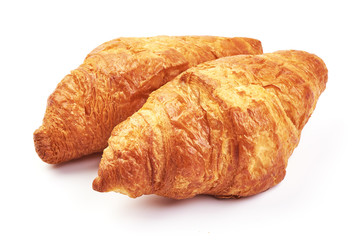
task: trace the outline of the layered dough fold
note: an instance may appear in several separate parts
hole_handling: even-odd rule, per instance
[[[102,158],[97,177],[93,183],[93,188],[100,192],[115,191],[135,198],[145,194],[154,194],[176,199],[190,198],[201,193],[226,198],[248,196],[264,191],[277,184],[284,178],[288,159],[299,142],[301,131],[314,110],[317,101],[327,82],[327,69],[323,61],[315,55],[300,51],[291,50],[253,56],[237,56],[227,57],[201,64],[184,72],[173,80],[152,93],[142,108],[114,128]]]
[[[60,163],[92,153],[102,151],[107,145],[107,141],[113,128],[139,109],[146,101],[150,93],[169,81],[185,70],[204,62],[226,56],[242,54],[262,54],[262,49],[260,41],[248,38],[232,38],[201,36],[189,36],[177,37],[160,36],[144,38],[120,38],[104,43],[92,51],[81,65],[62,80],[48,99],[47,109],[41,127],[34,132],[34,141],[36,150],[41,159],[48,163]]]

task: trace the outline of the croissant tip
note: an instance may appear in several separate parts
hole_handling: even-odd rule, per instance
[[[33,133],[33,138],[36,152],[42,160],[46,162],[46,153],[45,149],[48,148],[49,148],[50,143],[46,140],[47,138],[46,134],[43,129],[44,128],[40,127]]]
[[[56,158],[52,157],[54,154],[53,149],[52,151],[50,139],[47,134],[43,127],[42,126],[36,130],[35,131],[33,135],[34,142],[35,148],[36,151],[41,160],[45,162],[50,164],[54,164],[59,163]]]
[[[100,177],[96,177],[93,182],[92,185],[93,190],[100,192],[108,192],[105,187],[104,184],[104,183]]]

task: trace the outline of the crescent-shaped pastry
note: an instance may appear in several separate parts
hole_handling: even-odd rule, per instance
[[[93,183],[93,188],[100,192],[114,191],[122,193],[134,198],[146,194],[154,194],[176,199],[190,198],[200,194],[213,195],[220,198],[226,198],[248,196],[264,191],[277,184],[284,178],[288,159],[299,141],[301,131],[311,115],[318,99],[325,88],[327,80],[327,69],[323,61],[315,55],[306,52],[293,50],[250,56],[233,56],[207,62],[190,69],[152,93],[143,107],[129,118],[115,127],[108,142],[109,146],[104,151],[97,177]]]
[[[241,54],[262,54],[262,49],[260,41],[247,38],[233,38],[202,36],[191,36],[177,37],[159,36],[144,38],[121,38],[110,41],[99,46],[88,55],[83,63],[63,79],[48,99],[47,109],[41,127],[34,132],[34,141],[36,150],[41,159],[48,163],[60,163],[92,153],[102,151],[107,145],[107,141],[114,127],[138,110],[146,101],[150,93],[169,81],[185,70],[200,63],[226,56]]]

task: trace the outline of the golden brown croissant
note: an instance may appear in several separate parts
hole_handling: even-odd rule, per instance
[[[198,194],[207,194],[223,198],[249,196],[263,191],[279,183],[284,177],[288,159],[299,142],[300,133],[313,111],[317,101],[327,82],[327,69],[323,61],[316,56],[302,51],[279,51],[274,53],[254,56],[232,56],[205,63],[190,69],[152,93],[143,107],[129,118],[115,127],[109,140],[109,145],[104,151],[97,177],[93,183],[93,188],[100,192],[114,191],[126,194],[131,197],[138,197],[144,194],[155,194],[176,199],[190,198]]]
[[[184,70],[203,62],[221,57],[240,54],[262,54],[262,49],[260,41],[247,38],[231,38],[204,36],[191,36],[177,37],[160,36],[144,38],[121,38],[110,41],[101,45],[90,53],[82,64],[63,79],[49,98],[45,115],[42,126],[34,132],[35,149],[42,160],[48,163],[59,163],[83,156],[95,152],[101,152],[107,145],[107,140],[114,126],[121,122],[136,111],[144,104],[150,93],[172,79]]]

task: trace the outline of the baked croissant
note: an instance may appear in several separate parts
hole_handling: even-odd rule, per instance
[[[316,103],[327,82],[327,69],[323,61],[316,56],[302,51],[293,50],[253,56],[232,56],[204,63],[190,69],[152,93],[142,108],[126,120],[115,127],[108,142],[109,146],[104,151],[97,177],[93,183],[93,189],[101,192],[114,191],[122,193],[134,198],[146,194],[154,194],[176,199],[191,198],[198,194],[213,195],[220,198],[235,198],[257,194],[279,183],[284,177],[288,159],[299,141],[301,131],[315,108]]]
[[[114,127],[135,112],[144,104],[150,93],[172,79],[184,70],[203,62],[221,57],[240,54],[262,54],[262,49],[260,41],[247,38],[233,38],[202,36],[191,36],[177,37],[159,36],[144,38],[120,38],[104,43],[92,51],[86,58],[83,64],[69,74],[60,82],[55,90],[49,97],[46,111],[42,126],[34,132],[34,139],[36,151],[42,160],[48,163],[60,163],[92,153],[102,151],[107,145],[107,141]]]

